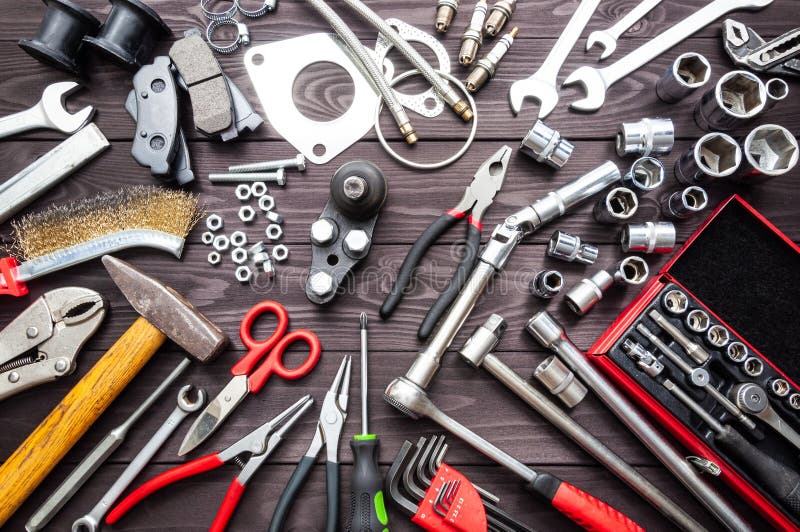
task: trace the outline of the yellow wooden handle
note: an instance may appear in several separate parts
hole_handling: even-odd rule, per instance
[[[0,467],[0,526],[4,524],[120,393],[157,351],[167,338],[163,333],[140,316],[131,326],[81,379],[64,398],[4,463]]]

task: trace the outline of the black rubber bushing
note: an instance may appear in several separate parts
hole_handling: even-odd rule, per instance
[[[80,54],[84,37],[95,35],[102,24],[89,12],[68,0],[43,0],[47,8],[36,35],[30,39],[22,39],[17,43],[20,47],[37,60],[43,63],[75,75],[80,75]]]
[[[375,215],[383,205],[387,196],[387,181],[381,170],[371,162],[365,161],[352,161],[341,166],[335,173],[331,180],[330,187],[331,197],[341,212],[352,218],[360,220],[367,219]],[[354,199],[348,196],[344,190],[346,178],[356,176],[362,178],[366,184],[364,192],[360,197]]]
[[[152,52],[159,38],[170,35],[171,31],[155,11],[139,0],[110,0],[112,8],[96,37],[87,36],[83,39],[95,51],[112,62],[132,71],[137,69],[149,61]]]

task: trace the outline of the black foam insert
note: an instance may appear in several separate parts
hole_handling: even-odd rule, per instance
[[[753,346],[797,383],[800,379],[800,254],[738,201],[730,201],[725,207],[673,264],[668,273],[697,297]]]

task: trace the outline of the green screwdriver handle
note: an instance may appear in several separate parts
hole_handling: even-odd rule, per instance
[[[383,483],[378,463],[379,440],[372,434],[356,435],[350,443],[353,452],[354,462],[354,468],[351,482],[350,511],[346,528],[346,532],[388,532],[388,516],[386,511],[382,489]]]

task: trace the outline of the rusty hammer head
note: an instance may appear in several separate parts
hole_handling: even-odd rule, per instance
[[[106,254],[101,260],[112,279],[137,312],[150,323],[186,351],[191,358],[204,364],[213,361],[223,350],[229,342],[227,335],[174,290],[127,263]]]

